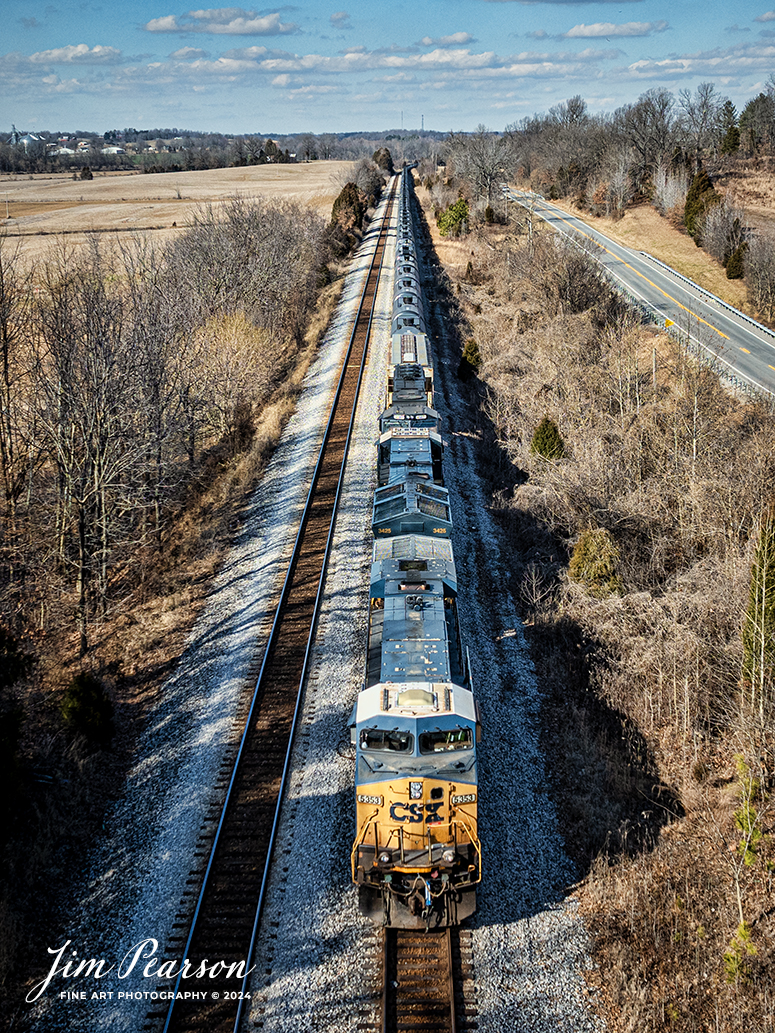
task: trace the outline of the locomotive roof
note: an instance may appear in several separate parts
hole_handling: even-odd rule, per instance
[[[417,363],[424,367],[429,365],[427,339],[425,333],[418,328],[412,330],[398,329],[392,334],[391,351],[391,365],[396,366],[411,363]]]
[[[441,539],[431,538],[421,535],[408,534],[385,539],[376,540],[373,545],[372,562],[377,562],[384,559],[407,560],[441,560],[452,563],[453,559],[452,546],[450,541]]]
[[[473,695],[470,691],[450,681],[430,681],[424,682],[408,682],[400,681],[379,683],[361,691],[358,697],[356,719],[358,724],[373,721],[379,725],[386,714],[411,718],[426,718],[436,716],[456,716],[468,721],[476,722],[476,713]]]

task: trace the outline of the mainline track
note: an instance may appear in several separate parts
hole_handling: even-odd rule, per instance
[[[381,1033],[458,1033],[453,968],[453,931],[449,929],[431,932],[385,928],[383,932],[383,988]]]
[[[382,991],[378,1024],[360,1023],[358,1029],[374,1029],[376,1033],[475,1033],[478,1027],[478,1016],[474,978],[471,933],[468,929],[453,927],[432,932],[387,928],[382,930]]]
[[[383,254],[386,246],[393,202],[391,196],[381,228],[300,527],[245,726],[185,948],[167,948],[166,957],[190,959],[193,971],[204,958],[211,964],[250,965],[257,936],[282,797],[289,770],[292,745],[332,537],[335,515],[368,343]],[[202,995],[202,999],[173,999],[166,1016],[163,1033],[231,1033],[239,1028],[248,980],[224,976],[179,979],[173,990]]]

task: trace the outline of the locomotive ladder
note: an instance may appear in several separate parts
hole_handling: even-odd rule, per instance
[[[165,957],[190,960],[194,969],[203,959],[250,966],[257,937],[284,788],[289,773],[291,750],[332,536],[336,509],[362,375],[380,272],[393,208],[394,183],[363,293],[328,424],[234,766],[188,936],[168,943]],[[231,1033],[239,1028],[250,979],[208,977],[189,977],[163,989],[202,995],[202,999],[172,999],[163,1026],[164,1033]],[[149,1014],[148,1020],[162,1019],[164,1011]]]

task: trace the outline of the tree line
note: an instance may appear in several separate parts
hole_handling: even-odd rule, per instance
[[[287,371],[299,347],[319,281],[324,224],[317,216],[288,202],[233,198],[222,205],[201,209],[191,225],[171,242],[159,246],[142,239],[110,246],[96,236],[81,250],[60,242],[40,265],[30,269],[6,240],[0,240],[0,562],[1,606],[8,624],[22,628],[32,612],[41,631],[71,610],[76,615],[81,654],[88,650],[90,621],[104,617],[127,585],[142,582],[147,565],[167,544],[166,531],[188,488],[214,450],[222,460],[249,441],[254,415]]]
[[[662,86],[648,90],[636,101],[608,114],[591,114],[583,97],[577,95],[541,114],[522,119],[497,134],[481,124],[473,134],[449,134],[443,153],[444,168],[427,159],[421,165],[421,174],[432,191],[436,212],[453,235],[467,230],[472,221],[489,222],[505,218],[502,186],[513,181],[554,199],[566,198],[589,214],[620,218],[631,203],[650,203],[674,225],[682,227],[725,268],[729,279],[744,278],[752,307],[766,320],[775,320],[775,238],[750,228],[744,207],[731,190],[723,194],[716,189],[713,179],[732,168],[735,158],[765,160],[775,154],[775,74],[760,94],[750,100],[741,112],[708,81],[693,91],[681,90],[677,97]],[[452,218],[462,199],[469,206],[463,218]]]

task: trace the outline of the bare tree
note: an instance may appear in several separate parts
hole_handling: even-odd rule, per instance
[[[654,205],[660,213],[664,215],[674,208],[684,206],[690,183],[690,176],[685,168],[673,169],[669,163],[663,162],[657,166],[654,175]]]
[[[473,134],[456,134],[451,136],[447,144],[447,154],[452,161],[457,175],[470,184],[475,199],[483,198],[488,205],[492,205],[496,189],[507,181],[511,164],[512,153],[507,140],[480,123]]]
[[[745,278],[749,297],[756,310],[763,314],[764,318],[771,320],[775,317],[775,241],[772,237],[757,233],[751,240],[746,250],[745,261]]]
[[[35,467],[39,450],[35,437],[32,398],[32,380],[34,357],[32,350],[31,301],[33,294],[31,273],[22,273],[18,259],[18,248],[10,247],[6,238],[0,237],[0,469],[7,530],[11,540],[15,539],[17,503],[31,471]]]
[[[98,239],[92,240],[87,251],[75,258],[63,252],[57,265],[47,267],[39,304],[40,332],[37,383],[40,422],[57,475],[58,555],[66,567],[75,566],[81,656],[88,650],[87,626],[92,610],[103,611],[107,595],[109,561],[129,505],[125,491],[126,475],[136,461],[134,358],[124,328],[124,308],[120,298],[106,288],[110,278]]]
[[[718,94],[714,84],[706,82],[700,84],[693,95],[689,89],[684,89],[679,92],[679,103],[681,111],[678,121],[691,142],[696,163],[700,163],[707,151],[717,146],[720,141],[722,125],[722,111],[726,99]]]
[[[700,239],[703,248],[722,264],[726,265],[731,255],[747,237],[746,228],[746,218],[744,209],[727,195],[721,201],[710,208],[702,224],[700,231]]]
[[[641,96],[635,104],[619,109],[618,115],[624,135],[636,154],[635,171],[636,179],[639,184],[652,175],[659,166],[671,153],[675,140],[674,134],[675,122],[673,111],[675,102],[672,94],[661,86],[649,90]]]

